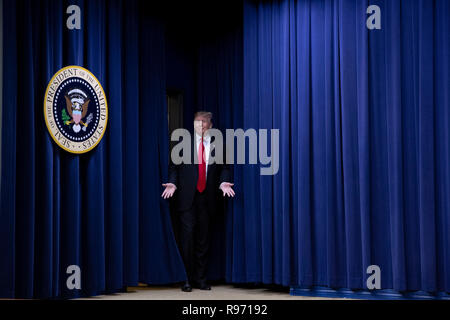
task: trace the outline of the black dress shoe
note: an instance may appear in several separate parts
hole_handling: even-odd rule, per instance
[[[190,282],[186,282],[182,287],[181,290],[184,292],[191,292],[192,290],[192,286],[188,283]]]
[[[200,283],[198,287],[201,290],[211,290],[211,286],[205,282],[204,283]]]

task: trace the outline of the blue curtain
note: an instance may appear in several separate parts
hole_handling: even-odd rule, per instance
[[[165,91],[164,48],[164,23],[151,16],[139,1],[56,1],[6,0],[3,13],[4,49],[1,197],[0,210],[0,297],[21,298],[73,297],[118,291],[129,285],[137,285],[138,281],[152,284],[176,282],[185,279],[185,272],[173,237],[167,203],[159,198],[162,191],[161,183],[167,176],[168,153],[167,118]],[[86,67],[100,80],[106,92],[109,109],[108,131],[98,146],[87,154],[75,155],[65,152],[53,143],[44,123],[42,105],[46,87],[52,75],[62,67],[73,64]],[[68,30],[66,26],[66,8],[71,4],[79,5],[82,12],[82,30]],[[66,286],[66,268],[70,265],[79,265],[81,269],[81,290],[68,290]]]
[[[381,270],[381,288],[401,291],[418,290],[431,292],[450,291],[450,119],[449,90],[450,2],[446,0],[388,1],[321,0],[245,1],[244,6],[243,50],[244,86],[243,124],[245,128],[280,128],[280,170],[276,176],[260,176],[258,166],[244,166],[242,212],[237,216],[242,221],[227,232],[240,242],[232,250],[230,281],[274,283],[297,286],[324,286],[336,288],[366,289],[367,270],[368,265],[378,265]],[[381,8],[381,30],[366,29],[366,10],[370,3]]]

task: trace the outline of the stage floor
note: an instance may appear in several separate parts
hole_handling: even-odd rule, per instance
[[[128,287],[127,292],[96,296],[80,299],[81,300],[95,300],[99,299],[106,300],[352,300],[345,298],[334,298],[312,297],[293,296],[289,295],[289,291],[276,290],[272,290],[265,288],[243,288],[232,285],[223,285],[212,286],[212,291],[204,291],[195,289],[191,292],[182,292],[179,286],[150,286]]]

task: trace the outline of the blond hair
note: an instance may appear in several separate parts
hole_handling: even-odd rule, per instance
[[[198,117],[198,116],[202,116],[206,118],[211,122],[212,122],[213,114],[211,112],[203,111],[199,111],[194,114],[194,119]]]

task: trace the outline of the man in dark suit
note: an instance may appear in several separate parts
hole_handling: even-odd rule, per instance
[[[192,291],[192,285],[203,290],[210,290],[211,286],[207,283],[206,275],[210,237],[209,230],[210,217],[216,210],[217,197],[222,190],[223,196],[234,197],[233,185],[230,181],[230,174],[228,165],[210,162],[211,152],[211,137],[207,131],[212,128],[212,112],[199,111],[194,115],[194,134],[192,145],[191,163],[182,163],[178,165],[171,164],[169,168],[169,182],[162,185],[166,187],[161,196],[166,199],[171,197],[177,192],[177,203],[176,207],[179,214],[181,227],[179,244],[188,279],[182,287],[183,291],[188,292]]]

